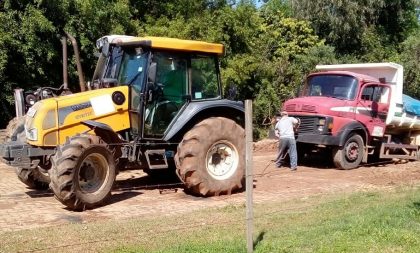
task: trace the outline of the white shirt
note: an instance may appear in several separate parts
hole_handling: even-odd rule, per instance
[[[293,117],[284,116],[280,118],[280,120],[276,123],[275,130],[276,136],[280,138],[290,138],[294,139],[294,125],[298,124],[298,120],[297,119]]]

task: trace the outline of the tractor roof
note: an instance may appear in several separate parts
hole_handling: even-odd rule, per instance
[[[124,46],[149,46],[155,48],[169,50],[187,51],[194,52],[212,53],[220,55],[224,54],[224,47],[222,44],[210,43],[201,41],[189,40],[185,40],[172,38],[160,37],[138,37],[118,35],[109,35],[111,36],[106,36],[98,40],[102,40],[105,38],[109,43]]]

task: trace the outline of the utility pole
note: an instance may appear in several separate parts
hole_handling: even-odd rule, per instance
[[[253,253],[253,166],[252,143],[253,140],[252,135],[252,100],[245,100],[245,128],[246,154],[245,152],[246,160],[246,212],[247,234],[247,253]]]

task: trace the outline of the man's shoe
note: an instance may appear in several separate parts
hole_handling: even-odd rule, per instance
[[[283,166],[276,164],[276,168],[281,168]]]
[[[292,168],[289,170],[293,171],[297,171],[297,168]]]

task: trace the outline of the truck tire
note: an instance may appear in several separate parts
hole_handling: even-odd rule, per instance
[[[28,188],[32,189],[41,190],[45,190],[49,188],[50,179],[48,174],[43,172],[38,168],[31,169],[25,168],[19,168],[15,168],[15,172],[21,182],[25,184]],[[15,141],[20,141],[24,142],[26,139],[26,137],[24,129],[25,117],[16,117],[11,120],[8,125],[6,129],[6,136],[4,142]]]
[[[333,149],[333,160],[334,164],[338,169],[342,169],[347,170],[357,168],[360,164],[363,158],[364,152],[364,145],[363,140],[361,136],[357,134],[354,134],[349,136],[343,147],[337,147]]]
[[[186,191],[198,196],[215,196],[223,194],[230,194],[238,190],[242,189],[244,179],[245,157],[245,133],[243,128],[232,120],[220,117],[213,117],[202,121],[196,125],[184,135],[183,140],[179,143],[175,159],[177,174],[181,181],[184,183]]]
[[[51,179],[50,187],[58,200],[72,210],[82,211],[103,204],[111,194],[111,190],[115,181],[116,175],[116,168],[114,156],[107,145],[102,140],[99,136],[89,135],[84,134],[74,137],[61,146],[52,158]]]

